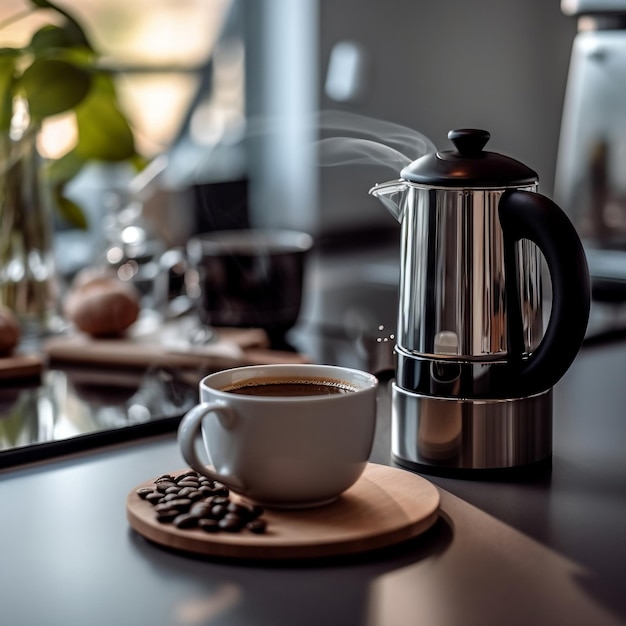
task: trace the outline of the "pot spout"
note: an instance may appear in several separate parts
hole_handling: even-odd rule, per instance
[[[398,222],[402,222],[404,203],[404,196],[407,189],[407,183],[401,179],[394,180],[377,184],[369,190],[369,194],[377,197],[395,218]]]

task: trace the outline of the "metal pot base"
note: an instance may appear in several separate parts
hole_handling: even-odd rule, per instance
[[[402,389],[394,383],[392,387],[392,437],[391,450],[393,459],[399,464],[421,472],[443,475],[450,474],[485,474],[523,468],[543,468],[550,466],[552,451],[552,389],[530,397],[510,399],[478,400],[437,398],[418,394]]]

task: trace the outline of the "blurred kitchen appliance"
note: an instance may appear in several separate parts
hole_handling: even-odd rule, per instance
[[[555,181],[555,200],[571,218],[583,242],[587,255],[592,282],[592,298],[597,301],[616,302],[626,301],[626,0],[562,0],[561,7],[563,12],[578,18],[578,32],[573,43],[563,111]]]
[[[427,472],[494,470],[515,468],[550,461],[552,446],[552,388],[569,367],[580,347],[586,330],[590,306],[588,270],[582,244],[570,220],[554,202],[537,193],[537,173],[516,160],[483,149],[491,134],[483,130],[463,129],[448,133],[457,150],[427,154],[401,170],[401,179],[379,184],[370,190],[401,223],[401,257],[396,355],[396,379],[392,387],[392,456],[399,464]],[[542,287],[542,256],[546,262],[552,285],[552,308],[544,330]]]

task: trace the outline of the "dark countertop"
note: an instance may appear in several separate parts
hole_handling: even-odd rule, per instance
[[[418,539],[379,552],[332,561],[287,564],[220,562],[191,557],[152,545],[131,530],[125,516],[125,496],[136,485],[157,474],[184,467],[173,432],[0,471],[0,525],[3,565],[0,569],[0,613],[3,623],[19,626],[87,624],[218,625],[414,625],[581,625],[608,626],[626,623],[626,455],[623,450],[626,440],[626,340],[586,345],[555,390],[553,467],[548,475],[528,481],[482,481],[427,477],[442,489],[441,519]],[[336,301],[337,315],[329,324],[312,314],[294,335],[316,354],[320,361],[372,368],[381,372],[378,431],[371,461],[389,464],[390,410],[386,378],[390,356],[388,303],[393,301],[393,281],[375,280],[387,286],[370,294],[382,309]],[[330,291],[350,296],[335,273]],[[366,330],[383,326],[378,336]]]
[[[513,483],[507,482],[480,482],[436,479],[437,484],[578,565],[582,569],[576,579],[582,592],[626,623],[626,543],[622,539],[626,525],[626,456],[623,451],[626,440],[626,386],[623,381],[626,370],[626,342],[584,346],[573,366],[555,388],[553,462],[550,474],[535,481]]]

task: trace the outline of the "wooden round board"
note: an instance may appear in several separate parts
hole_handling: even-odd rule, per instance
[[[251,559],[303,559],[354,554],[389,546],[417,536],[432,526],[437,519],[440,497],[437,488],[427,480],[406,470],[370,463],[359,480],[335,501],[329,504],[309,509],[266,509],[262,517],[268,522],[265,534],[255,534],[245,530],[238,533],[208,533],[200,529],[179,529],[171,524],[157,522],[153,505],[137,496],[136,490],[142,487],[154,487],[153,479],[139,485],[127,495],[126,509],[128,519],[133,529],[151,541],[177,550],[216,557]],[[241,500],[234,494],[230,494],[231,501]]]

